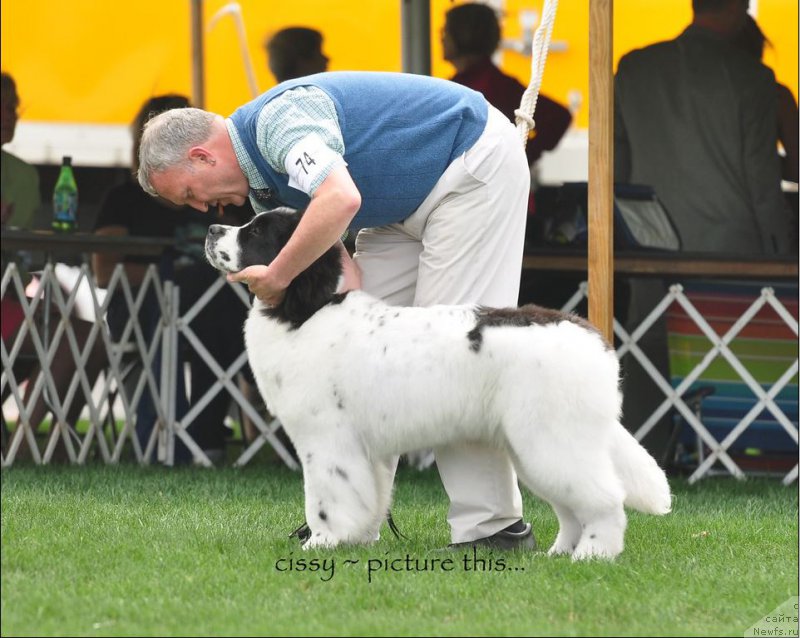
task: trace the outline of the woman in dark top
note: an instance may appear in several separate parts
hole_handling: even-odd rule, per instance
[[[485,4],[471,3],[452,7],[446,15],[442,36],[444,58],[456,68],[456,74],[450,79],[482,93],[488,101],[515,123],[514,111],[519,108],[525,88],[517,79],[502,72],[490,59],[500,44],[500,27],[496,11]],[[567,108],[540,93],[537,99],[535,114],[536,127],[526,145],[528,161],[531,166],[540,158],[543,152],[554,149],[567,130],[572,120],[572,116]]]

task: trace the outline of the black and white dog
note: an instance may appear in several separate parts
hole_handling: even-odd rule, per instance
[[[292,282],[280,306],[267,307],[256,300],[244,328],[248,357],[262,396],[295,445],[303,467],[306,517],[311,533],[303,548],[336,546],[342,543],[369,543],[375,539],[391,502],[393,457],[405,452],[463,441],[479,441],[508,450],[521,482],[553,506],[561,526],[550,554],[571,554],[574,559],[617,556],[623,549],[626,520],[623,505],[655,515],[670,512],[672,498],[664,472],[618,420],[621,401],[616,353],[593,327],[576,316],[535,306],[507,310],[474,306],[392,307],[360,290],[337,295],[342,260],[335,246]],[[211,225],[206,239],[206,259],[222,272],[235,272],[254,264],[270,264],[294,231],[300,214],[287,208],[260,214],[243,227]]]

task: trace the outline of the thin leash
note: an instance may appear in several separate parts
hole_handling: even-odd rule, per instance
[[[289,538],[297,537],[301,544],[305,543],[311,536],[311,531],[306,521],[301,524],[301,525],[289,534]],[[390,529],[397,539],[411,540],[401,532],[394,521],[391,512],[387,512],[387,516],[386,521]]]

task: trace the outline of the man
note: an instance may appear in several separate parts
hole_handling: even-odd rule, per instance
[[[781,172],[777,146],[775,78],[771,70],[732,46],[729,41],[744,27],[748,0],[693,0],[694,20],[678,38],[628,53],[620,60],[615,82],[615,181],[652,184],[677,226],[685,251],[776,254],[788,252],[790,239],[789,219],[780,188]]]
[[[332,246],[339,242],[352,283],[393,304],[426,306],[441,303],[478,303],[490,306],[515,306],[517,301],[530,177],[525,155],[512,124],[477,92],[447,81],[409,74],[348,72],[320,74],[284,82],[238,110],[229,119],[192,108],[168,112],[150,121],[141,143],[139,181],[149,193],[202,210],[250,198],[258,211],[280,203],[307,210],[292,238],[269,266],[252,266],[231,277],[232,281],[244,281],[265,304],[279,303],[289,282]],[[452,504],[448,515],[453,543],[477,543],[504,548],[535,546],[530,526],[522,521],[521,499],[514,471],[505,453],[483,446],[467,444],[436,450],[437,467]],[[356,241],[355,264],[351,262],[339,239],[348,227],[361,228]]]
[[[630,52],[621,58],[615,80],[615,181],[651,185],[675,223],[685,251],[772,254],[788,252],[790,239],[789,219],[780,188],[780,167],[776,147],[777,142],[775,80],[770,70],[731,46],[730,41],[745,24],[748,0],[693,0],[694,21],[679,37]],[[627,428],[636,430],[663,401],[665,396],[631,354],[625,358],[623,419]],[[631,278],[627,329],[637,328],[667,292],[660,280]],[[663,376],[670,378],[666,322],[663,315],[638,343]],[[672,423],[666,414],[643,442],[653,455],[668,464]]]

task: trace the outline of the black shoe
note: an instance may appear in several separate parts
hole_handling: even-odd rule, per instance
[[[489,537],[458,543],[453,543],[448,545],[448,549],[459,549],[469,547],[485,547],[493,549],[508,550],[520,549],[529,550],[534,550],[538,546],[530,524],[520,520]]]

